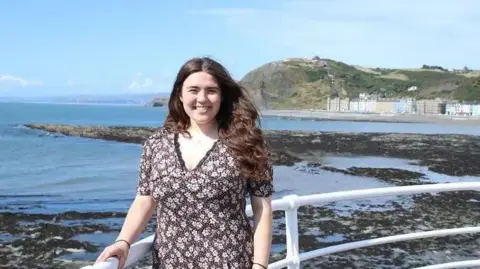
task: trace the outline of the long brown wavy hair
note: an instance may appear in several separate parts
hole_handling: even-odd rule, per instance
[[[225,67],[216,61],[207,57],[190,59],[180,68],[173,86],[168,105],[169,111],[163,127],[176,133],[189,134],[187,130],[190,126],[190,120],[183,108],[180,98],[183,84],[187,77],[194,73],[203,71],[208,73],[214,77],[221,91],[222,100],[219,111],[216,116],[219,127],[219,137],[233,152],[240,165],[241,172],[244,177],[257,180],[265,178],[265,168],[268,161],[268,151],[260,126],[259,113],[252,100],[242,86],[234,80]]]

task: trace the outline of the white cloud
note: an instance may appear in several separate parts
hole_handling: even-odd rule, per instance
[[[73,86],[77,84],[72,80],[67,80],[67,84],[70,88],[71,87]]]
[[[40,86],[44,84],[40,81],[34,80],[28,80],[20,77],[4,74],[0,74],[0,86],[9,86],[14,87],[19,86],[23,87],[34,86]]]
[[[140,92],[138,91],[147,92],[166,92],[170,91],[173,84],[174,76],[169,72],[159,72],[148,76],[143,73],[139,71],[136,74],[135,78],[129,83],[128,89],[133,91]]]
[[[345,59],[352,63],[379,63],[384,64],[388,62],[403,63],[421,61],[431,61],[432,64],[446,62],[462,66],[468,62],[480,62],[480,58],[472,59],[472,55],[478,55],[476,46],[480,41],[478,26],[480,22],[480,1],[474,0],[441,1],[435,0],[394,0],[390,1],[380,0],[364,0],[360,1],[342,0],[309,1],[305,0],[277,0],[272,7],[264,9],[238,8],[221,8],[194,10],[189,12],[201,16],[217,17],[238,33],[245,37],[246,41],[261,44],[267,49],[280,47],[287,50],[293,56],[311,56],[316,55],[340,60]]]
[[[141,89],[145,89],[152,88],[153,86],[153,81],[151,78],[147,77],[141,72],[137,72],[135,79],[132,81],[128,87],[128,89],[133,90]]]

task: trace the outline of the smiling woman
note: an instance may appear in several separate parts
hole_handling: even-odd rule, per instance
[[[142,156],[136,197],[130,209],[117,241],[103,251],[96,261],[102,261],[112,256],[119,256],[121,268],[125,262],[131,243],[137,238],[156,208],[157,222],[153,251],[153,268],[233,268],[246,269],[267,267],[271,246],[272,219],[271,196],[273,192],[273,171],[268,152],[261,130],[257,127],[258,113],[250,99],[222,65],[209,58],[194,58],[183,65],[178,74],[169,101],[169,111],[163,127],[146,140]],[[245,210],[247,193],[249,193],[254,214],[254,227],[250,226]]]

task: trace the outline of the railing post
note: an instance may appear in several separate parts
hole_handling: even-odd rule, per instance
[[[283,198],[288,200],[290,204],[289,208],[285,212],[286,236],[286,249],[287,251],[286,258],[293,262],[293,264],[288,265],[288,269],[299,269],[300,262],[299,259],[298,221],[298,217],[297,213],[298,213],[296,202],[297,195],[288,195]]]

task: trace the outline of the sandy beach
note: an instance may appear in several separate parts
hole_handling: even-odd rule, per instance
[[[263,116],[289,118],[296,118],[316,120],[327,120],[350,121],[386,122],[421,123],[453,124],[458,125],[480,125],[480,117],[476,116],[461,116],[439,115],[427,115],[405,114],[391,114],[369,113],[339,112],[316,110],[262,110],[261,113]]]

